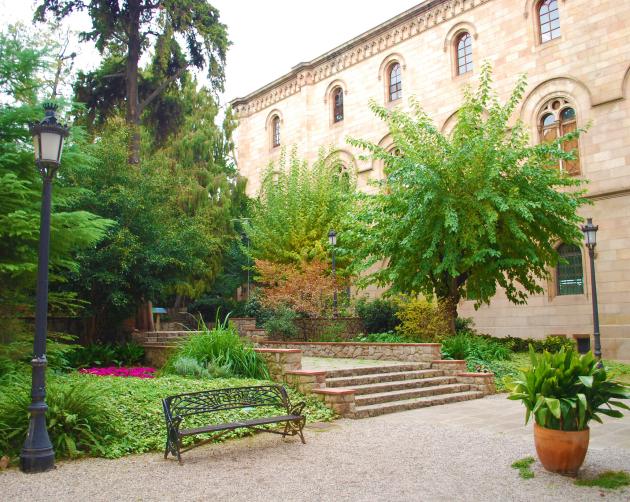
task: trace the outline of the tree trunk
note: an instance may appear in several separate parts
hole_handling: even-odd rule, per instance
[[[126,95],[127,99],[126,122],[131,128],[131,135],[129,157],[129,164],[135,164],[139,163],[140,157],[140,133],[139,129],[140,121],[138,87],[138,69],[141,49],[140,28],[140,10],[141,12],[140,0],[129,0],[128,38],[128,54],[126,66]]]
[[[455,299],[449,296],[449,297],[438,298],[438,303],[445,315],[449,326],[449,330],[452,335],[456,334],[456,320],[458,316],[457,309],[457,305],[459,301],[459,298]]]

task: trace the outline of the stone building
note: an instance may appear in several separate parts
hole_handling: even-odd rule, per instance
[[[590,123],[591,127],[578,143],[579,160],[559,166],[571,175],[589,179],[588,192],[594,204],[581,211],[599,225],[596,266],[603,351],[606,356],[630,361],[630,0],[428,0],[310,61],[298,64],[289,73],[231,104],[238,114],[237,156],[239,171],[248,178],[248,193],[256,195],[267,162],[278,158],[282,146],[297,146],[301,156],[313,161],[320,147],[334,145],[346,167],[356,171],[359,189],[366,189],[369,179],[383,176],[382,167],[375,162],[359,160],[359,153],[346,143],[345,137],[363,138],[387,146],[391,141],[383,124],[373,116],[367,105],[370,97],[391,107],[408,107],[408,96],[415,95],[437,125],[447,132],[453,127],[463,86],[476,83],[482,60],[492,62],[496,87],[502,98],[507,98],[520,74],[528,73],[528,87],[517,116],[530,126],[532,141],[539,141]],[[558,333],[587,341],[592,329],[590,270],[586,250],[558,243],[560,253],[570,262],[553,271],[542,295],[531,297],[527,306],[513,306],[499,293],[490,306],[474,311],[471,302],[461,302],[459,315],[473,317],[479,330],[498,336],[543,337]]]

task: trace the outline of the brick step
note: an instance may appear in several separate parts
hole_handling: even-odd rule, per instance
[[[428,387],[458,383],[457,377],[452,376],[441,376],[437,377],[433,377],[418,379],[407,380],[391,382],[386,382],[355,386],[351,387],[356,390],[355,395],[358,396],[369,394],[389,392],[400,391]]]
[[[408,389],[397,391],[381,392],[364,394],[356,397],[355,402],[357,406],[365,406],[383,403],[405,401],[411,399],[432,396],[462,392],[470,390],[470,385],[466,384],[452,383],[454,384],[438,385],[429,386],[413,389]]]
[[[402,372],[407,371],[430,369],[430,363],[409,363],[407,364],[393,365],[369,367],[359,367],[343,369],[327,370],[326,371],[327,378],[334,378],[358,376],[386,373]]]
[[[483,393],[478,391],[467,391],[461,392],[410,399],[389,403],[385,403],[362,406],[357,406],[352,414],[346,416],[357,419],[377,416],[385,414],[432,406],[458,402],[479,398],[483,397]]]
[[[354,388],[355,386],[388,382],[436,377],[443,376],[444,372],[441,370],[419,370],[415,371],[409,371],[393,372],[374,374],[352,377],[326,378],[326,387],[350,387]]]

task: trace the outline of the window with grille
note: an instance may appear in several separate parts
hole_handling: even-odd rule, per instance
[[[399,63],[395,63],[390,67],[389,76],[389,100],[394,101],[402,97],[402,87],[401,68]]]
[[[341,122],[344,118],[343,92],[342,88],[337,88],[334,93],[334,108],[333,112],[334,116],[334,122]]]
[[[472,52],[472,38],[469,33],[465,32],[458,37],[456,46],[457,48],[457,73],[460,75],[472,71],[473,67]]]
[[[272,143],[273,147],[277,147],[280,146],[280,118],[277,116],[273,118],[272,125]]]
[[[558,138],[576,130],[577,128],[577,120],[575,110],[567,100],[562,98],[556,98],[546,103],[540,114],[539,129],[541,142],[553,142]],[[581,173],[578,149],[578,138],[575,138],[562,143],[562,147],[563,151],[568,152],[573,151],[575,155],[575,159],[571,160],[560,160],[559,168],[568,174],[574,176]]]
[[[560,24],[558,6],[557,0],[543,0],[539,5],[538,9],[539,17],[540,41],[544,43],[559,37],[560,35]]]
[[[582,261],[581,249],[575,245],[561,244],[557,250],[561,260],[557,267],[557,295],[568,295],[583,294],[584,291]]]

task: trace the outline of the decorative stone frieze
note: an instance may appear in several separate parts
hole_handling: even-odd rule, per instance
[[[231,103],[237,117],[246,117],[301,91],[303,86],[316,83],[365,60],[389,50],[396,45],[406,40],[491,0],[435,0],[424,2],[386,23],[309,62],[297,65],[288,74],[242,98],[234,99]]]

